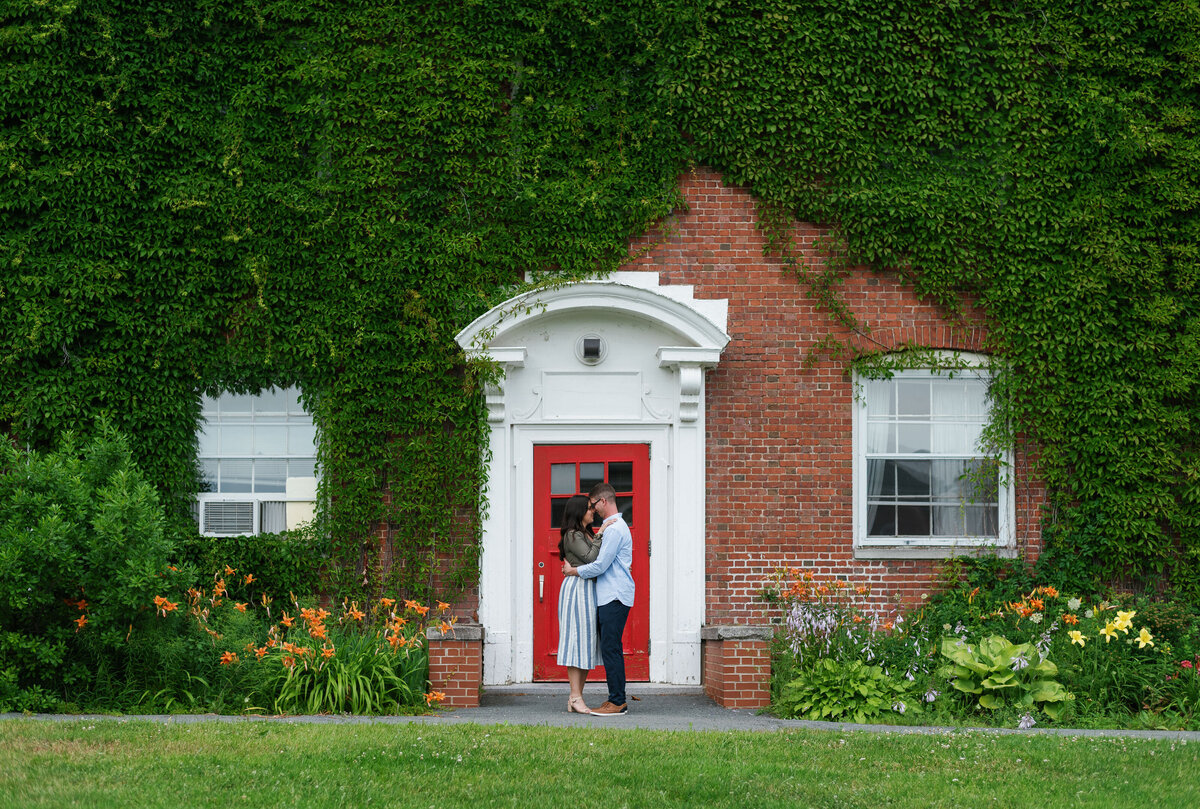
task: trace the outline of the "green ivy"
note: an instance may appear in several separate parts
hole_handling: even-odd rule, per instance
[[[990,350],[1005,357],[994,390],[1008,438],[1031,441],[1052,496],[1052,550],[1098,576],[1162,570],[1200,589],[1200,465],[1196,421],[1200,404],[1200,270],[1199,7],[1196,1],[905,3],[637,0],[617,5],[589,0],[401,3],[204,0],[193,5],[108,0],[50,3],[17,0],[0,11],[0,403],[0,427],[20,446],[48,447],[63,429],[90,430],[101,412],[133,440],[135,454],[182,533],[196,488],[195,439],[200,393],[299,383],[321,431],[323,516],[345,584],[419,592],[473,578],[483,489],[483,413],[476,377],[452,341],[456,331],[518,289],[527,271],[567,280],[609,271],[624,262],[628,241],[679,206],[678,173],[695,162],[711,165],[755,193],[772,246],[831,315],[828,350],[871,328],[839,299],[839,280],[859,263],[899,275],[953,312],[977,302],[989,316]],[[792,256],[783,227],[790,217],[831,224],[829,267],[807,267]],[[379,554],[383,536],[398,550],[392,565]]]

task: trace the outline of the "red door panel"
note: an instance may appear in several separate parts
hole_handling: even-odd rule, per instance
[[[645,444],[621,444],[617,445],[546,445],[534,447],[534,514],[533,605],[534,681],[566,681],[566,668],[557,664],[558,631],[557,604],[562,577],[558,546],[562,513],[566,500],[576,494],[586,494],[597,482],[609,482],[617,492],[617,503],[630,527],[633,540],[632,572],[635,584],[635,604],[630,613],[624,635],[626,678],[630,681],[648,681],[649,619],[648,563],[649,533],[649,447]],[[592,669],[589,680],[604,681],[604,668]]]

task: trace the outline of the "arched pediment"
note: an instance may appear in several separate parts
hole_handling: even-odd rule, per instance
[[[635,273],[625,272],[605,280],[577,282],[544,289],[536,289],[511,298],[479,317],[456,335],[456,341],[469,355],[490,355],[492,346],[506,346],[505,335],[522,329],[537,320],[559,316],[565,313],[610,309],[628,317],[638,318],[678,336],[677,348],[704,349],[714,352],[711,361],[715,361],[730,339],[726,332],[727,300],[693,300],[690,286],[657,286],[657,273]]]

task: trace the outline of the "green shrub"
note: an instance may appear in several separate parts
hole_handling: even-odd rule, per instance
[[[260,589],[278,598],[292,593],[299,595],[312,595],[323,591],[322,578],[329,556],[330,542],[324,531],[311,523],[284,533],[247,536],[213,537],[197,534],[189,535],[180,544],[179,559],[200,571],[218,571],[227,566],[244,571],[253,571]]]
[[[779,714],[784,717],[814,720],[866,722],[879,717],[886,711],[904,712],[909,709],[919,710],[917,703],[909,697],[907,687],[886,674],[880,666],[867,664],[860,660],[843,662],[829,658],[821,658],[783,687],[777,706]]]
[[[1059,703],[1071,698],[1065,688],[1054,679],[1058,672],[1057,666],[1048,659],[1043,659],[1033,644],[1014,644],[999,636],[988,636],[975,645],[958,638],[943,638],[941,653],[952,662],[943,670],[943,676],[951,678],[953,687],[962,692],[978,696],[978,705],[993,710],[1009,705],[1031,708],[1040,707],[1050,718],[1057,718],[1061,711]]]
[[[56,452],[21,452],[0,440],[0,653],[7,679],[10,705],[30,700],[46,708],[46,694],[86,686],[101,667],[118,665],[129,650],[128,640],[136,633],[156,630],[148,604],[173,574],[167,567],[174,546],[164,531],[164,516],[156,493],[135,467],[126,439],[102,423],[96,436],[81,447],[70,433],[64,436]]]

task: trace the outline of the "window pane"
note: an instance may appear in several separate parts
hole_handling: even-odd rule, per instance
[[[970,506],[965,509],[966,525],[966,535],[996,538],[999,533],[998,529],[999,511],[998,506]]]
[[[550,505],[551,510],[550,517],[551,528],[560,529],[562,525],[562,521],[566,503],[568,498],[551,498]]]
[[[316,458],[305,458],[303,459],[293,459],[288,462],[288,476],[293,478],[310,477],[316,477]]]
[[[892,380],[872,380],[864,381],[862,390],[869,418],[893,416],[892,400],[893,384]]]
[[[286,454],[293,455],[308,455],[316,452],[316,428],[311,424],[294,424],[287,427],[288,439]]]
[[[868,508],[868,536],[875,536],[894,537],[896,532],[896,509],[894,505],[871,504]]]
[[[279,425],[264,425],[260,424],[253,427],[254,444],[254,454],[260,456],[267,456],[278,457],[287,455],[288,432],[289,428]]]
[[[219,491],[223,493],[251,493],[252,462],[248,459],[223,459],[219,462],[220,476]]]
[[[615,462],[609,464],[609,482],[617,492],[625,492],[633,490],[633,466],[632,462]]]
[[[902,453],[929,453],[931,449],[931,425],[927,423],[901,423],[896,426],[898,430],[897,437],[898,441],[897,452]]]
[[[631,527],[633,526],[633,496],[616,497],[617,506],[625,522]]]
[[[963,497],[970,503],[981,504],[996,503],[999,498],[999,468],[995,461],[988,459],[976,458],[964,463]]]
[[[246,425],[230,425],[226,424],[218,427],[218,440],[219,454],[225,456],[243,454],[247,454],[251,452],[254,433],[253,427]]]
[[[218,475],[218,462],[213,459],[205,459],[200,462],[200,477],[201,475],[200,488],[200,492],[214,492],[218,491],[217,487]]]
[[[937,460],[931,462],[931,494],[934,499],[958,502],[962,497],[964,467],[965,461],[955,459],[953,460]]]
[[[894,424],[889,422],[867,424],[867,432],[866,453],[895,453],[895,438],[896,432]]]
[[[930,536],[930,507],[926,505],[897,505],[896,510],[897,536]]]
[[[902,382],[896,383],[897,401],[897,411],[900,416],[925,416],[931,413],[930,402],[930,385],[929,381],[911,382]]]
[[[550,471],[550,491],[552,495],[568,495],[577,493],[576,484],[576,467],[574,463],[563,463],[559,464],[551,464]]]
[[[223,394],[220,398],[219,403],[219,407],[221,415],[238,415],[245,416],[252,412],[254,396],[246,394]]]
[[[219,454],[218,439],[218,429],[215,424],[215,418],[213,422],[205,421],[201,423],[200,431],[198,437],[198,455],[201,457],[214,457]]]
[[[928,499],[930,495],[930,462],[926,461],[898,460],[893,462],[897,471],[896,484],[896,493],[899,498],[917,498]]]
[[[947,537],[965,536],[964,515],[963,507],[957,506],[941,506],[933,509],[933,535]]]
[[[590,492],[591,488],[599,483],[604,482],[604,463],[582,463],[579,467],[579,491],[585,493]]]
[[[275,388],[271,388],[262,392],[255,398],[254,407],[256,414],[282,414],[288,411],[289,397],[285,391]]]
[[[896,492],[895,483],[895,473],[894,462],[881,459],[870,459],[868,463],[868,497],[873,499],[880,497],[894,497]]]
[[[254,491],[261,493],[284,493],[286,489],[286,484],[288,461],[280,459],[259,459],[254,462]]]

